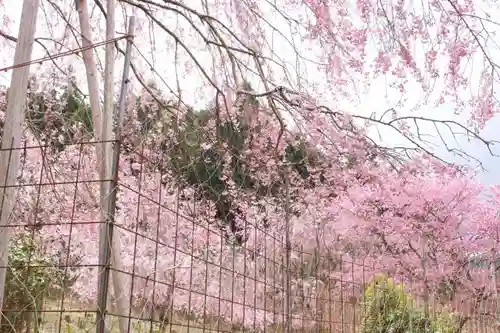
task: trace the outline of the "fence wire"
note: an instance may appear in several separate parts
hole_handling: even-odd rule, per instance
[[[389,317],[406,324],[397,332],[425,332],[426,324],[408,308],[422,309],[426,305],[434,316],[444,308],[460,312],[468,319],[461,332],[497,332],[495,301],[475,307],[459,296],[446,302],[414,292],[402,308],[393,306],[402,302],[397,289],[385,280],[373,281],[376,267],[346,254],[325,255],[319,251],[308,253],[301,244],[287,244],[288,223],[273,227],[268,223],[276,212],[268,207],[286,210],[285,219],[293,218],[293,199],[288,194],[264,207],[265,200],[250,200],[242,182],[225,189],[217,170],[197,170],[196,164],[169,160],[170,153],[180,148],[175,144],[158,146],[155,154],[146,142],[132,142],[124,138],[120,145],[116,206],[113,239],[109,241],[114,256],[110,265],[103,264],[99,257],[99,229],[106,223],[100,219],[99,184],[110,179],[99,179],[96,168],[95,147],[100,142],[82,142],[77,144],[45,145],[26,144],[21,149],[22,166],[16,184],[2,187],[16,187],[15,207],[8,226],[13,236],[9,249],[9,260],[0,332],[84,332],[96,330],[97,314],[103,314],[108,332],[119,332],[119,320],[126,320],[127,332],[232,332],[255,331],[290,332],[384,332]],[[118,276],[117,280],[110,279],[107,306],[98,312],[98,277],[106,268]],[[213,157],[207,147],[202,155],[206,167]],[[119,308],[118,304],[126,304],[125,312]],[[112,286],[119,279],[120,286]]]

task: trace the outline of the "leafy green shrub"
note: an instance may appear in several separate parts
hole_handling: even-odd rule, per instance
[[[425,313],[421,308],[416,307],[412,296],[405,292],[402,284],[396,284],[390,279],[385,276],[381,275],[376,277],[365,289],[363,297],[363,316],[361,333],[454,333],[457,326],[457,320],[454,314],[443,312],[439,313],[430,318],[426,318]]]
[[[453,333],[457,332],[458,322],[458,318],[456,314],[448,312],[442,312],[437,316],[436,316],[432,322],[433,328],[435,332],[446,333]]]
[[[6,276],[6,281],[2,311],[2,319],[0,329],[1,333],[21,331],[28,326],[34,325],[38,325],[40,321],[35,314],[40,312],[43,303],[43,299],[49,288],[54,289],[61,285],[59,282],[62,281],[62,270],[54,267],[54,262],[49,258],[40,252],[36,243],[31,235],[27,234],[17,235],[11,240],[9,250],[9,266]]]
[[[64,149],[64,145],[92,137],[93,131],[91,108],[86,101],[84,96],[76,87],[74,80],[61,87],[38,91],[36,89],[36,78],[32,77],[30,80],[30,88],[27,97],[26,121],[30,130],[36,137],[52,147],[60,151]]]

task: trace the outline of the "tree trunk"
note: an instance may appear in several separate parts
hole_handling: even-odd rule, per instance
[[[22,66],[14,69],[12,75],[6,112],[4,130],[2,138],[2,151],[0,151],[0,314],[2,309],[8,261],[9,247],[11,233],[10,228],[4,227],[10,224],[10,219],[13,208],[13,197],[15,193],[15,187],[5,187],[6,185],[11,186],[16,182],[19,166],[21,149],[7,150],[13,148],[20,148],[22,133],[22,126],[24,122],[25,114],[25,104],[28,86],[29,72],[30,66]],[[24,0],[23,5],[19,30],[14,59],[14,64],[28,63],[31,59],[37,22],[37,17],[39,6],[39,0]],[[0,326],[2,317],[0,316]]]

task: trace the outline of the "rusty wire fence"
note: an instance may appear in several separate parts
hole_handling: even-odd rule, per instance
[[[389,286],[382,284],[374,287],[378,304],[368,304],[363,296],[377,268],[359,260],[317,253],[307,253],[300,244],[291,244],[288,238],[288,222],[274,228],[266,222],[273,212],[249,201],[233,210],[225,194],[235,198],[242,194],[233,188],[230,194],[224,193],[216,203],[192,186],[181,187],[164,165],[162,153],[153,160],[145,145],[114,144],[121,152],[117,174],[111,179],[100,179],[96,168],[95,141],[57,147],[26,144],[20,149],[22,165],[15,184],[2,187],[15,187],[14,209],[7,226],[11,235],[6,276],[0,332],[86,332],[90,331],[127,332],[241,332],[246,331],[299,332],[381,332],[387,317],[372,314],[383,313],[394,295],[387,292]],[[448,305],[468,319],[461,332],[496,332],[495,302],[472,307],[466,298],[457,297],[447,304],[413,294],[415,308],[429,307],[431,315]],[[111,217],[103,221],[99,201],[99,187],[102,182],[113,182],[116,198]],[[99,242],[100,229],[112,225],[112,236],[106,243]],[[425,332],[417,318],[412,329],[401,328],[400,332]],[[289,203],[284,201],[285,218],[289,218]],[[108,261],[103,257],[103,248],[112,254]]]

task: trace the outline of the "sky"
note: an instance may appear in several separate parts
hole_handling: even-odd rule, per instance
[[[275,54],[274,59],[285,64],[288,71],[293,74],[293,85],[313,93],[323,104],[335,107],[346,112],[367,116],[374,114],[380,115],[392,107],[396,107],[399,116],[411,115],[453,120],[466,124],[468,114],[454,115],[453,105],[435,106],[431,103],[422,103],[425,98],[418,83],[409,81],[406,94],[402,95],[397,89],[390,88],[386,76],[375,79],[353,75],[352,80],[344,90],[334,86],[314,63],[297,60],[296,51],[321,62],[325,47],[302,38],[306,31],[294,30],[283,19],[270,9],[269,2],[260,0],[265,16],[281,33],[268,29],[264,32]],[[175,46],[171,38],[157,28],[152,27],[141,13],[117,7],[117,33],[125,32],[125,16],[135,14],[138,24],[133,58],[145,79],[154,79],[164,91],[176,86]],[[76,48],[78,44],[63,20],[55,13],[55,5],[64,12],[74,26],[78,28],[78,17],[72,0],[41,0],[36,36],[53,38],[63,42],[66,48]],[[209,103],[213,95],[207,94],[206,83],[200,80],[200,74],[188,60],[185,54],[178,57],[178,71],[182,72],[181,82],[183,97],[189,104],[201,107]],[[156,11],[158,18],[185,42],[214,79],[220,82],[220,75],[215,75],[213,60],[199,39],[193,38],[193,30],[172,13],[162,14]],[[478,179],[485,184],[500,184],[499,158],[491,156],[484,145],[476,141],[469,143],[467,139],[460,136],[455,144],[452,136],[443,132],[445,140],[450,145],[458,144],[468,153],[480,160],[488,171],[478,173]],[[2,31],[16,36],[19,24],[22,2],[18,0],[4,0],[0,15],[7,13],[9,20],[4,20]],[[420,129],[430,135],[429,140],[435,144],[434,150],[441,158],[463,164],[474,165],[447,152],[445,147],[440,142],[432,125],[421,124]],[[371,133],[375,140],[394,145],[406,144],[397,133],[386,128],[372,128]],[[70,65],[74,68],[79,86],[85,91],[86,84],[83,63],[76,55],[56,61],[62,66]],[[98,11],[90,0],[94,42],[103,40],[105,28]],[[479,55],[472,58],[464,69],[470,79],[470,87],[477,87],[478,66],[483,60]],[[488,139],[500,141],[498,130],[500,123],[500,116],[495,116],[479,134]],[[2,41],[1,67],[12,65],[14,43]],[[488,39],[487,50],[491,57],[499,59],[498,36]],[[32,66],[31,72],[47,79],[52,66],[47,62],[41,65]],[[481,16],[487,12],[492,15],[499,11],[494,4],[479,1],[477,5]],[[123,59],[117,55],[115,71],[116,93],[120,82]],[[417,62],[424,62],[426,45],[413,45]],[[305,18],[311,15],[304,10],[288,10],[287,15]],[[9,85],[11,72],[1,72],[0,84]],[[40,46],[35,45],[33,58],[40,58],[46,55]],[[265,87],[254,77],[250,79],[257,91],[263,91]],[[444,82],[433,82],[434,89],[433,94],[438,94],[444,87]],[[100,60],[98,65],[103,66],[104,50],[102,46],[95,51]],[[256,30],[254,24],[246,28],[249,39]],[[224,17],[227,10],[213,7],[212,12],[218,9],[217,16]],[[379,50],[375,47],[368,47],[368,55],[373,57]],[[419,11],[417,2],[405,1],[405,6],[415,6],[415,12]],[[484,27],[492,33],[498,29],[494,23]],[[272,67],[277,82],[283,77],[276,68]],[[49,48],[54,52],[66,50],[48,43]],[[283,37],[295,41],[295,51]],[[273,2],[279,6],[285,0]],[[494,149],[500,156],[500,147]]]

